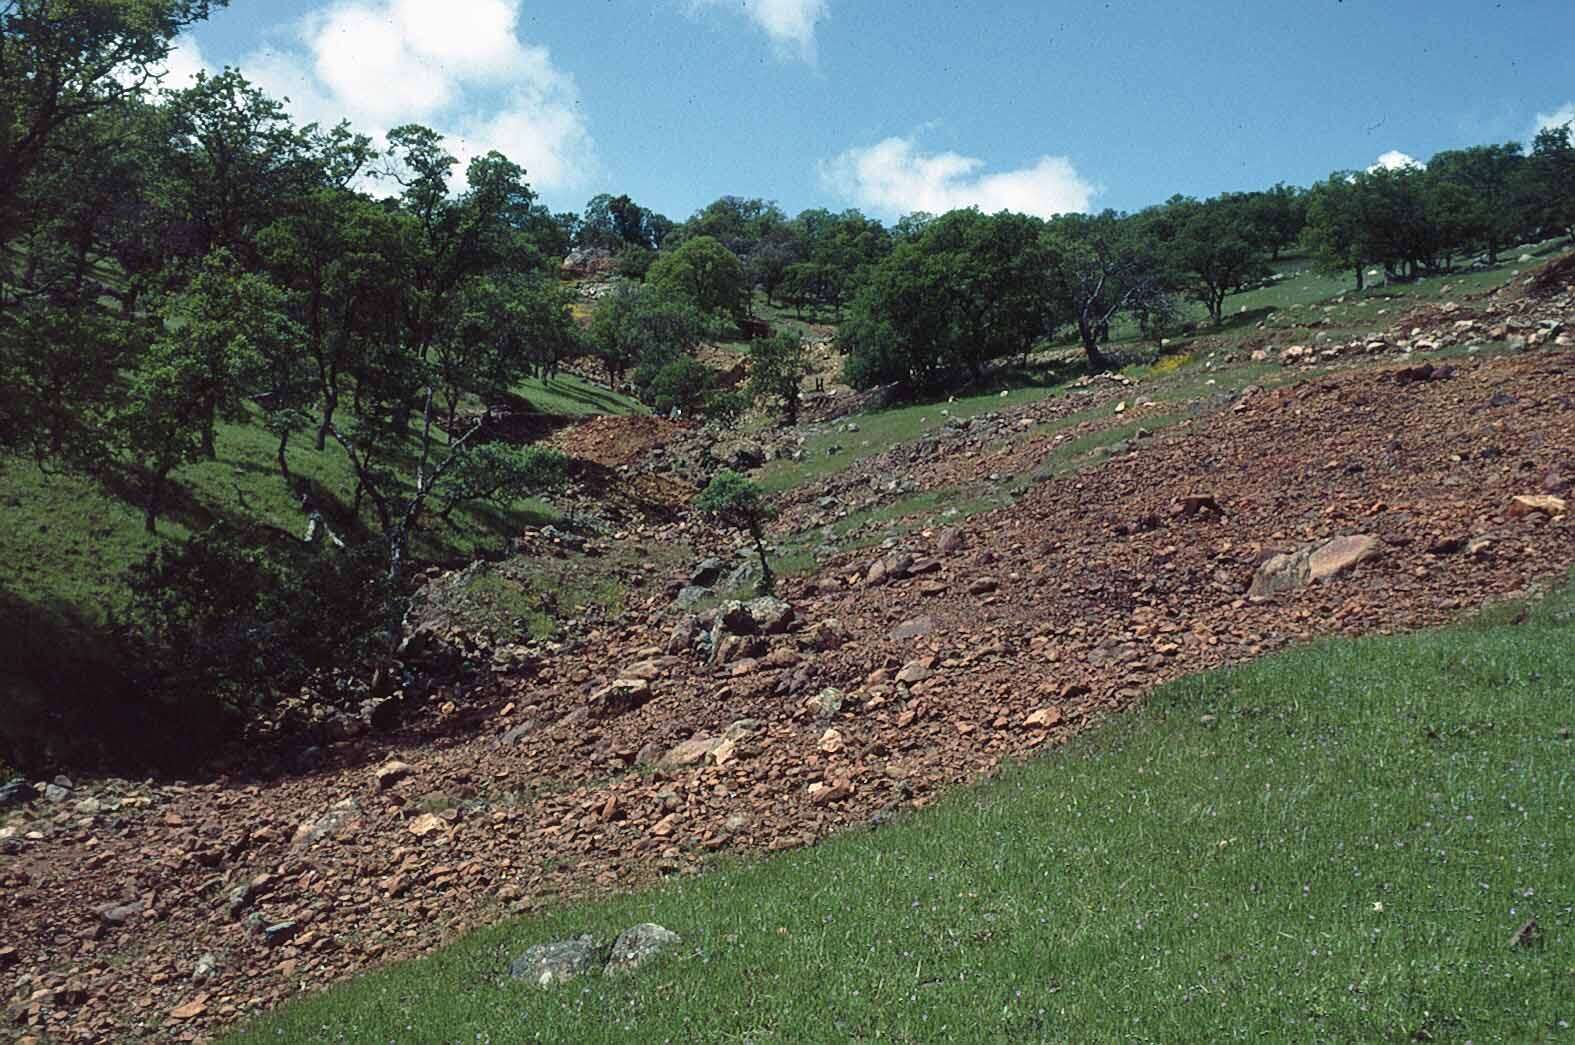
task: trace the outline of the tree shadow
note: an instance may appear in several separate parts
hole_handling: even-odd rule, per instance
[[[142,673],[112,625],[89,618],[76,608],[58,602],[38,603],[0,588],[0,757],[14,767],[33,773],[80,765],[129,774],[179,772],[191,768],[195,751],[215,751],[225,733],[225,715],[221,707],[164,701],[135,682]]]
[[[614,414],[622,412],[626,406],[610,389],[597,390],[598,386],[581,386],[568,383],[558,378],[550,378],[542,381],[543,387],[552,394],[590,407],[598,412],[606,414]]]
[[[223,510],[199,498],[176,474],[169,477],[164,490],[158,521],[174,523],[193,531],[207,528],[225,516]],[[151,472],[139,465],[112,460],[103,462],[92,472],[92,476],[106,495],[136,509],[140,513],[145,511]]]

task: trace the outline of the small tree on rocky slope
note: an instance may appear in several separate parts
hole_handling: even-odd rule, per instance
[[[759,586],[760,594],[769,594],[774,587],[774,576],[769,565],[764,540],[763,526],[772,516],[762,488],[747,477],[728,469],[722,469],[710,482],[695,501],[696,510],[727,525],[747,532],[753,541],[761,564],[762,576]]]

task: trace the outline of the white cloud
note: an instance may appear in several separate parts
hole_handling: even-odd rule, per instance
[[[983,173],[984,161],[953,152],[921,153],[914,140],[893,137],[869,147],[853,148],[818,166],[821,182],[829,190],[858,204],[893,217],[921,210],[936,214],[975,205],[987,214],[1005,210],[1048,217],[1056,214],[1087,211],[1100,189],[1080,175],[1066,157],[1043,156],[1031,166],[998,173]]]
[[[1535,126],[1530,137],[1534,138],[1537,132],[1567,125],[1575,125],[1575,101],[1567,103],[1550,113],[1537,113]]]
[[[450,151],[460,159],[457,175],[471,157],[495,148],[526,168],[529,181],[536,189],[561,190],[583,186],[598,171],[594,146],[573,80],[556,67],[547,48],[527,44],[517,36],[521,0],[343,0],[308,16],[297,25],[298,48],[254,52],[240,64],[245,74],[271,94],[288,98],[296,118],[330,125],[347,118],[359,130],[379,137],[392,127],[409,122],[425,123],[444,134]]]
[[[742,7],[742,13],[763,30],[783,54],[799,57],[808,62],[814,62],[816,54],[815,32],[817,23],[826,19],[829,13],[829,0],[740,0],[695,0],[691,0],[691,11],[707,7]]]
[[[122,84],[130,86],[142,83],[151,90],[183,90],[193,85],[199,72],[204,71],[209,65],[197,41],[189,35],[182,35],[173,40],[169,53],[164,61],[144,68],[140,65],[124,65],[117,69],[113,76]],[[159,79],[157,85],[145,82],[145,74],[151,74]]]
[[[1413,157],[1399,150],[1392,150],[1383,154],[1368,168],[1369,172],[1381,170],[1425,169],[1425,164]]]
[[[171,90],[180,90],[191,86],[195,81],[198,73],[208,68],[208,63],[196,40],[187,34],[176,38],[164,65],[161,87]]]

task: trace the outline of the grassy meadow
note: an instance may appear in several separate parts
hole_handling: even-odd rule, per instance
[[[227,1039],[234,1044],[292,1041],[597,1042],[648,1041],[1536,1041],[1566,1038],[1575,1011],[1575,752],[1571,742],[1575,589],[1566,589],[1517,616],[1504,609],[1443,632],[1331,642],[1161,687],[1141,709],[1100,726],[1059,749],[885,826],[847,832],[811,849],[670,882],[651,891],[496,925],[423,960],[393,966],[281,1008]],[[656,921],[684,937],[670,955],[632,976],[594,976],[548,991],[503,975],[509,960],[532,944],[592,932],[601,941],[640,921]]]

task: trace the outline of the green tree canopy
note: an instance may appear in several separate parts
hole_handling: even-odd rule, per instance
[[[686,240],[673,250],[662,252],[647,271],[646,282],[655,289],[681,297],[703,313],[738,318],[744,314],[746,287],[744,270],[738,258],[719,241],[708,235]]]

